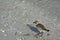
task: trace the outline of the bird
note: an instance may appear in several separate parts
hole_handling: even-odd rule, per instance
[[[42,37],[43,33],[41,32],[35,27],[29,24],[26,25],[29,27],[30,31],[31,30],[35,33],[37,33],[33,36],[37,38],[38,38],[38,35],[41,34],[40,37]]]
[[[40,33],[42,38],[44,32],[49,32],[50,30],[46,28],[43,24],[42,24],[38,22],[40,21],[36,20],[32,23],[34,23],[38,30],[40,30],[40,32],[39,32],[34,36],[40,35]]]
[[[38,28],[42,31],[44,32],[45,31],[49,32],[51,30],[47,29],[46,29],[44,25],[40,23],[36,20],[36,21],[33,22],[36,26]]]

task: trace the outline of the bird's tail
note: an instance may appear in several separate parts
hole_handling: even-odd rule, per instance
[[[44,30],[48,32],[51,30],[45,29]]]

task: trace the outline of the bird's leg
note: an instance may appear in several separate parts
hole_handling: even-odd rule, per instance
[[[39,37],[37,36],[41,33],[39,31],[38,33],[33,36],[37,38]]]
[[[36,35],[33,36],[38,37],[40,35],[41,38],[43,36],[43,32],[38,32]],[[41,34],[41,35],[40,34]]]
[[[40,33],[39,31],[36,35],[35,33],[35,36],[39,35]]]
[[[43,32],[40,32],[41,35],[39,36],[42,37],[43,36]]]

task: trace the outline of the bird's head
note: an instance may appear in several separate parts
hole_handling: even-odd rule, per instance
[[[37,20],[32,23],[36,24],[38,23],[38,22]]]

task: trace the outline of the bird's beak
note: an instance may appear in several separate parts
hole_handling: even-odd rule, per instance
[[[33,23],[35,23],[34,21]]]

